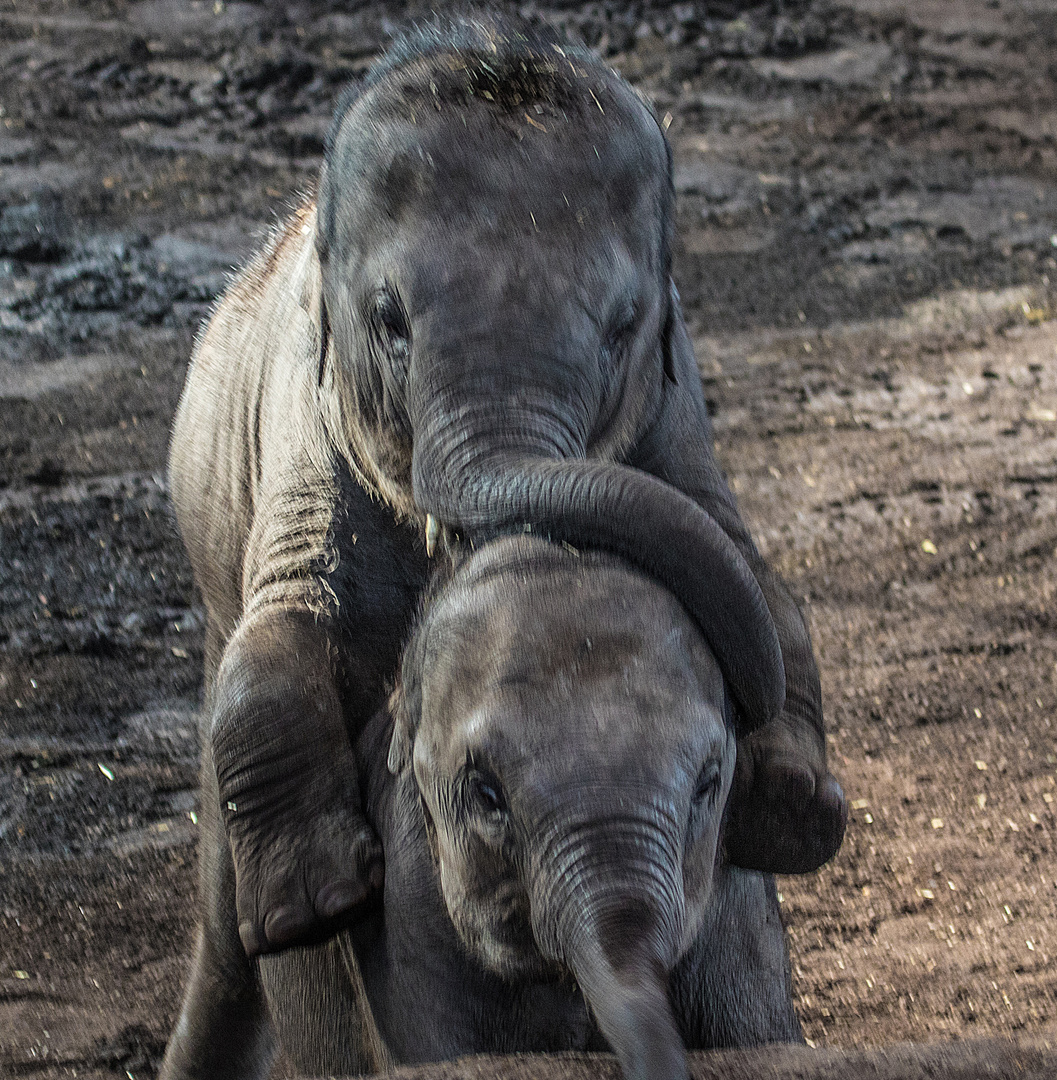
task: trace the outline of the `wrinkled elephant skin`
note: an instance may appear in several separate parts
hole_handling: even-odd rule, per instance
[[[826,770],[818,678],[805,623],[787,591],[760,559],[712,453],[712,436],[695,362],[669,275],[672,198],[670,153],[655,117],[629,87],[590,54],[486,18],[423,31],[395,47],[338,111],[317,199],[299,208],[225,295],[197,346],[174,426],[170,486],[179,523],[207,609],[207,758],[203,782],[218,789],[221,834],[230,848],[238,941],[250,957],[324,939],[375,904],[385,875],[381,847],[365,819],[353,743],[386,695],[426,577],[427,552],[441,535],[481,541],[526,527],[578,547],[619,554],[671,590],[701,629],[734,700],[741,745],[727,849],[740,866],[782,872],[811,870],[835,852],[843,832],[844,797]],[[226,934],[205,924],[198,957],[228,950]]]

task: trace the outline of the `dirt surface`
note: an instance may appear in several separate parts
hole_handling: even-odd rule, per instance
[[[847,1051],[780,1046],[744,1051],[721,1051],[691,1054],[690,1071],[693,1080],[835,1080],[991,1080],[1003,1080],[1007,1077],[1023,1080],[1050,1080],[1057,1069],[1057,1051],[1044,1046],[996,1040],[972,1040],[956,1043],[900,1044],[877,1051]],[[621,1071],[610,1055],[563,1054],[497,1057],[482,1055],[453,1062],[401,1069],[390,1075],[399,1080],[556,1080],[621,1080]]]
[[[1057,616],[1057,5],[1051,0],[873,0],[752,5],[716,3],[554,3],[550,16],[597,47],[654,100],[675,147],[680,208],[676,274],[695,336],[724,462],[765,551],[807,602],[822,670],[834,766],[855,803],[843,853],[818,875],[780,881],[801,1015],[812,1044],[848,1048],[1014,1035],[1044,1049],[973,1045],[997,1075],[1031,1075],[1057,1031],[1057,818]],[[342,85],[359,77],[401,18],[429,4],[0,0],[0,1075],[152,1077],[177,1008],[193,916],[197,710],[203,621],[165,499],[165,443],[196,326],[227,275],[317,176],[330,109]],[[836,1057],[791,1057],[780,1076],[822,1076]],[[875,1075],[918,1076],[936,1050],[895,1060]],[[858,1056],[841,1075],[874,1075]]]

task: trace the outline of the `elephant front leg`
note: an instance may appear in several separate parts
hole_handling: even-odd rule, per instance
[[[780,717],[739,740],[734,783],[724,832],[726,855],[733,865],[746,869],[788,874],[812,872],[833,857],[842,842],[849,810],[840,785],[828,770],[820,684],[807,627],[802,615],[783,583],[757,557],[753,566],[778,630],[786,673],[786,702]]]
[[[219,789],[220,812],[228,834],[235,873],[235,896],[239,936],[250,957],[324,939],[380,891],[383,879],[382,849],[362,813],[356,761],[343,717],[327,634],[308,612],[266,610],[250,616],[234,634],[225,651],[214,690],[211,752]]]
[[[767,567],[737,509],[736,501],[714,456],[712,428],[702,390],[700,375],[677,302],[668,345],[669,375],[665,378],[663,407],[655,423],[642,440],[631,462],[686,493],[711,515],[734,542],[757,578],[776,626],[786,675],[786,702],[780,717],[739,741],[737,770],[729,804],[725,841],[728,859],[738,867],[775,873],[805,873],[818,868],[837,852],[843,838],[849,808],[842,790],[827,766],[821,694],[817,668],[806,623],[793,597],[779,577]]]
[[[716,518],[741,551],[757,579],[776,625],[786,676],[786,700],[780,716],[738,741],[737,763],[724,832],[725,851],[731,864],[745,869],[784,874],[813,872],[836,854],[842,842],[849,810],[842,788],[828,769],[820,683],[808,629],[796,602],[780,578],[766,566],[741,519],[723,477],[711,457],[711,439],[698,446],[700,468],[684,490]],[[676,441],[671,448],[676,454],[680,445]],[[681,470],[685,482],[689,470]]]

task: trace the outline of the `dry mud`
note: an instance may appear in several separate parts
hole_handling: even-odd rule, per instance
[[[1056,1072],[1046,1047],[1057,1033],[1057,818],[1057,615],[1057,5],[1051,0],[855,0],[752,5],[718,2],[554,4],[546,13],[601,50],[669,116],[680,202],[676,274],[696,339],[723,460],[764,549],[806,602],[820,659],[834,765],[855,804],[842,854],[819,874],[780,881],[800,1011],[809,1039],[826,1053],[696,1060],[697,1076],[1040,1076]],[[399,20],[430,5],[90,0],[1,0],[0,42],[0,1075],[153,1076],[177,1005],[193,919],[197,710],[203,621],[165,499],[165,442],[196,325],[227,275],[316,177],[330,108],[342,85],[359,77]],[[613,1075],[606,1062],[532,1060],[444,1067],[431,1075]],[[862,1049],[910,1041],[933,1044],[870,1057]]]

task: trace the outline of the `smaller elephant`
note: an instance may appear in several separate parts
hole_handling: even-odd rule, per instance
[[[584,552],[525,535],[499,538],[460,560],[434,592],[405,652],[399,689],[366,727],[357,744],[367,816],[382,841],[386,864],[383,907],[325,944],[247,960],[239,940],[230,853],[221,828],[215,783],[203,791],[205,932],[212,963],[200,965],[162,1067],[163,1080],[265,1076],[275,1044],[305,1073],[354,1074],[475,1053],[607,1049],[616,1052],[628,1080],[679,1080],[688,1076],[684,1049],[804,1041],[792,1004],[789,968],[773,877],[728,865],[723,853],[724,812],[735,769],[737,722],[719,664],[699,628],[671,593],[614,555]]]

